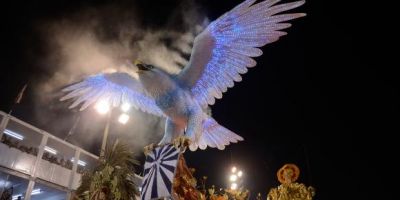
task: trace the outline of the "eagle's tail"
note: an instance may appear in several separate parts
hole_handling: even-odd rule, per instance
[[[198,148],[202,149],[203,150],[207,148],[207,146],[214,148],[219,148],[217,149],[223,150],[225,147],[231,143],[235,143],[243,140],[243,138],[235,133],[220,125],[211,117],[208,117],[203,120],[202,125],[203,130],[201,136],[189,146],[190,150],[194,151]]]

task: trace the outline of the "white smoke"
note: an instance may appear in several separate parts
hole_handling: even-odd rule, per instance
[[[50,20],[40,23],[40,30],[42,38],[46,43],[46,53],[40,60],[40,64],[48,75],[41,78],[37,84],[35,95],[35,110],[37,118],[50,132],[62,138],[66,136],[78,115],[81,115],[78,126],[73,135],[69,136],[67,140],[80,145],[92,145],[92,149],[98,148],[104,126],[104,117],[99,116],[90,108],[85,112],[69,111],[66,106],[72,102],[58,102],[61,95],[60,89],[68,85],[81,80],[88,76],[107,71],[119,71],[126,60],[134,60],[138,59],[162,68],[172,73],[177,73],[187,63],[191,50],[191,46],[195,36],[204,26],[204,18],[192,3],[185,2],[185,6],[180,6],[175,12],[181,13],[182,28],[178,27],[168,27],[153,29],[138,25],[137,20],[141,17],[134,14],[135,8],[130,7],[126,8],[115,5],[109,5],[94,9],[84,9],[63,18]],[[127,126],[122,126],[116,123],[111,126],[111,138],[122,137],[131,143],[137,150],[148,144],[158,142],[163,132],[164,121],[156,117],[136,111],[130,111],[131,119]],[[104,15],[114,20],[108,21],[104,19]]]

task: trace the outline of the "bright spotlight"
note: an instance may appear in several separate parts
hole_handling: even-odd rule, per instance
[[[238,168],[234,167],[232,169],[232,173],[235,173],[237,169]]]
[[[78,165],[85,166],[86,166],[87,163],[81,160],[78,160]],[[71,162],[74,162],[74,158],[71,158]]]
[[[36,195],[42,193],[41,189],[34,189],[31,194],[32,195]]]
[[[108,102],[104,100],[100,100],[102,101],[97,102],[95,106],[95,110],[96,109],[98,113],[103,114],[105,114],[109,112],[110,108],[110,106]]]
[[[236,183],[232,183],[231,186],[231,190],[236,190],[237,188],[237,184]]]
[[[54,149],[50,147],[46,146],[45,145],[44,150],[52,154],[57,155],[57,150]]]
[[[241,172],[240,170],[237,175],[239,177],[241,177],[243,174],[242,170]]]
[[[230,180],[231,182],[235,182],[236,181],[238,177],[234,174],[230,176]]]
[[[5,129],[4,132],[4,134],[8,135],[19,140],[23,140],[24,138],[25,137],[15,132],[8,129]]]
[[[130,117],[128,116],[130,115],[128,115],[124,113],[120,115],[118,119],[118,121],[122,124],[126,124],[128,121]]]
[[[32,190],[31,195],[34,195],[41,194],[43,191],[39,188],[37,189]],[[12,200],[16,200],[24,198],[23,197],[23,195],[21,194],[16,194],[18,195],[13,195],[12,198]],[[20,197],[22,198],[19,198]]]
[[[128,112],[131,106],[129,103],[125,103],[121,105],[121,110],[124,112]]]

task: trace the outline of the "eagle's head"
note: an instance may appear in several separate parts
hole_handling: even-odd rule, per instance
[[[172,82],[171,77],[164,71],[158,67],[152,66],[154,65],[144,63],[140,61],[136,61],[135,60],[134,65],[137,69],[137,73],[139,80],[140,81],[147,92],[154,96],[158,93],[160,89],[165,87],[168,88],[171,86]]]

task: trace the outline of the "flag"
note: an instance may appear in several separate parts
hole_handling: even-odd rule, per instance
[[[14,103],[17,104],[19,104],[21,101],[24,93],[26,89],[28,84],[25,84],[23,88],[21,90],[16,98]]]
[[[141,195],[141,200],[150,200],[163,198],[167,198],[171,197],[173,181],[175,174],[176,168],[180,154],[181,154],[180,150],[176,149],[172,144],[168,144],[163,146],[154,148],[152,152],[147,155],[144,168],[144,176],[142,184]]]

